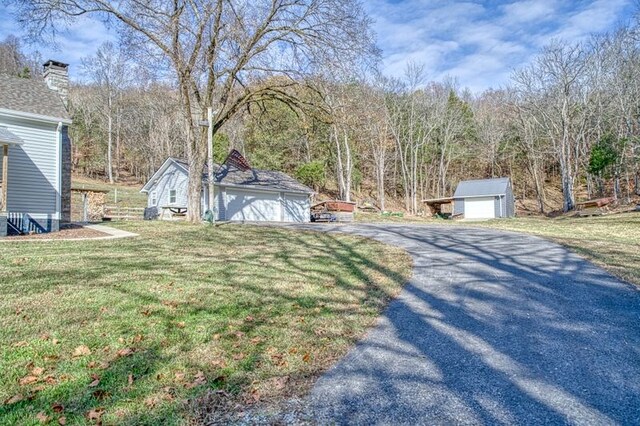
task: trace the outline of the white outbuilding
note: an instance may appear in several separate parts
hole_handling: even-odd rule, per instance
[[[515,216],[515,202],[511,183],[509,178],[498,178],[463,181],[459,183],[454,194],[453,199],[454,206],[453,211],[454,216],[461,216],[467,219],[488,219],[510,217]]]
[[[215,196],[214,213],[216,220],[229,221],[310,222],[310,199],[314,191],[287,174],[277,171],[238,168],[232,164],[215,165],[214,192]],[[156,207],[162,216],[185,213],[187,208],[187,195],[189,168],[187,161],[169,157],[140,191],[148,194],[148,207]],[[203,192],[201,198],[202,211],[206,210],[208,205],[207,182],[207,172],[203,176]]]

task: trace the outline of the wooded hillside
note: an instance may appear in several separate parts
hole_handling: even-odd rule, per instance
[[[458,86],[454,78],[436,83],[426,79],[427,71],[419,63],[408,66],[403,76],[382,76],[376,69],[378,53],[370,44],[369,21],[360,9],[349,16],[365,36],[361,37],[346,31],[354,58],[341,50],[329,36],[309,50],[332,45],[337,59],[324,68],[309,65],[320,57],[317,52],[306,52],[307,64],[289,63],[283,72],[276,56],[261,57],[260,63],[244,62],[245,71],[216,80],[215,88],[236,77],[237,83],[191,111],[201,118],[206,104],[216,109],[215,156],[219,162],[231,147],[240,150],[254,167],[286,171],[319,191],[346,200],[371,201],[383,210],[400,205],[410,213],[420,213],[423,199],[450,195],[460,179],[511,176],[517,198],[532,200],[535,211],[546,212],[556,209],[571,210],[580,199],[611,195],[624,201],[640,195],[640,27],[637,22],[609,34],[599,34],[582,43],[570,44],[557,40],[542,49],[534,62],[514,71],[509,86],[476,94]],[[75,81],[71,90],[73,163],[76,173],[112,181],[127,179],[143,183],[168,156],[185,157],[202,166],[203,139],[193,138],[195,122],[185,123],[185,83],[150,65],[147,55],[137,54],[125,42],[121,46],[103,45],[96,55],[72,66],[82,68],[82,78]],[[41,71],[33,69],[33,60],[25,56],[14,38],[0,45],[2,71],[33,78]],[[228,40],[233,36],[222,32],[202,35],[207,41]],[[228,55],[254,55],[254,51],[228,50],[225,64],[236,63]],[[223,11],[212,10],[212,17],[237,22]],[[244,47],[244,36],[259,34],[250,29],[236,44]],[[318,23],[334,15],[317,13]],[[310,39],[301,39],[288,46],[308,44]],[[213,58],[206,66],[217,67]],[[198,145],[198,155],[193,155],[194,144]],[[562,200],[548,196],[561,193]],[[308,14],[317,2],[310,1]],[[201,100],[206,90],[199,86]],[[265,17],[266,26],[274,24]]]

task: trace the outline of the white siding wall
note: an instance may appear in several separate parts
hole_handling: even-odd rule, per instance
[[[308,195],[291,194],[285,193],[283,199],[283,221],[288,222],[310,222],[310,201]]]
[[[187,201],[188,175],[184,170],[173,163],[171,163],[160,177],[157,182],[152,185],[148,192],[148,207],[163,207],[171,205],[178,207],[187,207]],[[172,188],[176,190],[176,202],[172,204],[169,203],[169,192]],[[157,197],[156,203],[153,205],[152,195],[155,190]]]
[[[26,213],[48,230],[57,230],[60,216],[60,141],[56,123],[44,123],[4,116],[0,116],[0,125],[8,128],[8,130],[20,137],[25,143],[20,146],[9,146],[9,153],[7,206],[9,212]]]

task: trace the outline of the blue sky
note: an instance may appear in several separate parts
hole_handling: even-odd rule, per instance
[[[606,32],[630,20],[635,10],[634,0],[581,0],[467,1],[407,0],[363,0],[364,7],[375,21],[374,26],[383,55],[383,72],[391,76],[402,76],[407,63],[411,61],[424,64],[430,80],[440,80],[447,77],[455,77],[461,86],[477,92],[491,87],[496,88],[506,83],[512,70],[530,61],[538,50],[556,37],[571,42],[585,39],[591,32]],[[60,35],[57,50],[42,46],[34,46],[45,59],[54,58],[71,64],[77,70],[81,57],[92,54],[101,43],[107,40],[116,41],[118,37],[101,23],[84,18],[73,25],[68,32]],[[9,34],[22,35],[19,26],[11,19],[2,19],[0,23],[0,39]],[[6,16],[5,6],[0,6],[0,16]],[[72,71],[72,77],[78,77],[77,71]]]

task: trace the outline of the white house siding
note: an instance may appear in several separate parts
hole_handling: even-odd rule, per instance
[[[187,207],[188,179],[188,174],[181,168],[174,163],[170,163],[165,171],[151,187],[148,192],[148,207],[158,207],[158,208],[170,206],[183,207]],[[176,190],[176,203],[169,204],[169,192],[172,188]],[[154,205],[152,195],[156,191],[156,202]]]
[[[305,195],[285,193],[283,199],[283,221],[288,222],[310,222],[310,205],[309,196],[305,194]]]
[[[0,126],[4,126],[24,141],[23,146],[9,146],[8,174],[7,210],[13,214],[25,214],[47,231],[55,231],[59,229],[60,211],[60,146],[60,137],[57,124],[4,116],[0,116]]]

